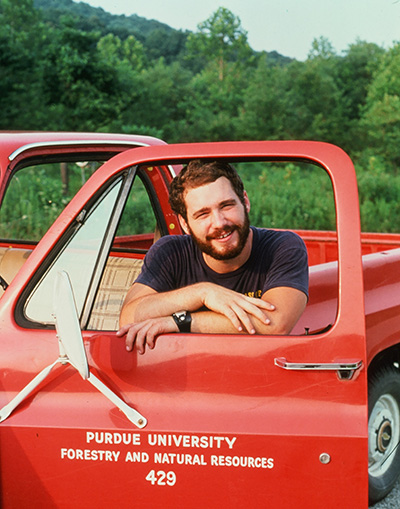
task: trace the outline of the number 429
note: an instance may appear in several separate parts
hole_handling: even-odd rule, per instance
[[[174,486],[176,482],[176,475],[174,471],[165,472],[160,470],[160,471],[155,472],[155,470],[151,470],[148,474],[145,479],[153,485],[165,486],[166,485],[170,486]]]

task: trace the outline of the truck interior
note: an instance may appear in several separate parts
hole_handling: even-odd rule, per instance
[[[324,170],[317,166],[303,161],[234,161],[235,165],[243,180],[251,202],[250,222],[257,227],[294,230],[302,237],[308,250],[310,270],[310,295],[307,307],[292,333],[298,335],[317,333],[333,325],[336,319],[338,289],[336,217],[331,181]],[[4,284],[0,291],[0,296],[18,272],[54,219],[91,174],[100,166],[100,161],[81,162],[77,161],[61,162],[50,161],[26,166],[15,172],[6,192],[0,214],[0,275]],[[140,271],[146,252],[159,236],[167,233],[167,227],[155,195],[152,180],[157,169],[144,166],[137,169],[122,206],[124,210],[120,215],[92,300],[89,310],[82,316],[89,280],[80,300],[81,321],[83,329],[118,331],[119,314],[125,296]],[[363,253],[373,253],[384,248],[390,249],[398,247],[395,240],[378,234],[363,234]],[[88,242],[96,243],[101,233],[92,227],[95,234],[91,237],[82,232],[80,240],[73,249],[86,250],[90,260],[94,254],[87,248]],[[32,302],[36,300],[29,299],[28,319],[48,327],[53,322],[49,312],[44,316],[33,311]],[[18,194],[33,181],[38,181],[37,196],[27,196],[25,205],[19,205]],[[110,211],[120,198],[118,184],[109,205]],[[27,210],[33,210],[29,217],[29,224],[25,224]],[[323,210],[324,214],[317,217],[316,210]],[[107,224],[102,224],[100,230],[106,232]],[[68,263],[76,262],[76,252]],[[90,271],[97,262],[93,259]],[[47,292],[38,293],[44,298]],[[43,309],[42,302],[38,308]]]

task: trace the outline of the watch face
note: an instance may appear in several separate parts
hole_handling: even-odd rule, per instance
[[[186,311],[181,311],[177,312],[172,315],[178,327],[180,332],[184,332],[186,333],[190,332],[191,328],[191,316],[190,312]]]

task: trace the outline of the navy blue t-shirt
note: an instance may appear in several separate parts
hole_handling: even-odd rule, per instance
[[[192,239],[190,235],[164,236],[151,247],[145,258],[142,270],[135,282],[143,284],[150,287],[158,292],[163,292],[181,288],[199,282],[211,282],[252,297],[261,297],[267,290],[277,287],[290,287],[300,290],[308,296],[308,260],[306,248],[301,238],[293,232],[260,229],[252,227],[253,233],[253,242],[250,256],[244,265],[232,272],[220,274],[211,269],[205,262],[201,252]]]

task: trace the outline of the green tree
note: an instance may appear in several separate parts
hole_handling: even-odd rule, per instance
[[[273,65],[266,59],[260,59],[257,69],[251,76],[249,85],[244,93],[245,99],[243,109],[239,118],[240,126],[237,130],[246,138],[260,138],[275,139],[279,138],[300,139],[311,139],[334,142],[340,138],[343,120],[342,96],[337,74],[340,60],[335,54],[329,42],[324,39],[314,41],[309,57],[305,62],[294,61],[282,67]]]
[[[165,28],[156,28],[149,33],[145,39],[145,47],[149,60],[155,61],[162,57],[166,63],[170,64],[177,61],[183,64],[186,43],[188,32],[166,30]]]
[[[227,9],[219,8],[209,19],[198,25],[198,32],[189,35],[186,46],[188,58],[201,62],[192,80],[188,94],[183,97],[184,109],[186,116],[185,121],[181,123],[186,127],[181,131],[183,136],[182,141],[205,140],[224,140],[235,139],[235,119],[238,115],[244,100],[243,91],[247,86],[249,69],[256,67],[253,53],[247,42],[247,35],[241,26],[240,20]]]
[[[312,60],[313,59],[328,59],[337,55],[332,44],[326,37],[320,37],[318,38],[314,38],[311,45],[311,48],[308,55],[308,59]]]
[[[245,63],[247,64],[252,55],[252,51],[247,40],[247,32],[243,29],[239,18],[226,8],[220,7],[210,18],[198,25],[198,32],[189,35],[186,46],[188,54],[188,58],[201,59],[205,62],[210,63],[214,63],[218,73],[218,78],[221,82],[226,74],[226,66],[228,62]]]
[[[149,134],[160,137],[170,142],[175,141],[180,141],[179,134],[182,122],[186,114],[183,108],[182,97],[187,96],[187,88],[191,78],[191,73],[181,67],[179,63],[175,63],[169,66],[165,64],[164,59],[160,60],[139,72],[131,73],[123,79],[130,79],[124,83],[124,100],[119,118],[112,122],[112,126],[124,132],[134,132],[144,134]]]
[[[253,73],[247,88],[244,92],[244,101],[238,117],[236,121],[236,132],[239,139],[281,139],[287,136],[285,128],[285,118],[286,114],[285,105],[285,98],[289,90],[288,75],[286,68],[270,62],[269,57],[265,54],[259,61],[257,67]]]
[[[308,58],[305,62],[293,62],[287,66],[288,80],[289,85],[285,100],[285,107],[286,111],[285,126],[286,133],[292,138],[321,140],[320,141],[338,142],[342,132],[343,117],[344,113],[340,83],[338,79],[338,70],[340,63],[340,58],[334,52],[332,47],[328,41],[323,38],[314,42]]]
[[[123,41],[118,37],[110,33],[100,39],[97,44],[97,48],[99,51],[102,62],[106,62],[111,66],[127,66],[139,72],[144,67],[145,59],[145,55],[144,48],[141,42],[136,39],[132,34]]]
[[[367,139],[365,133],[366,129],[360,123],[362,112],[365,106],[368,89],[372,80],[372,77],[385,51],[376,44],[363,41],[357,41],[350,45],[338,64],[338,77],[342,95],[342,100],[341,107],[343,111],[342,130],[343,134],[337,142],[347,151],[352,152],[354,158],[356,154],[362,152],[367,144]]]
[[[383,154],[395,169],[400,163],[400,155],[399,151],[400,141],[400,43],[398,43],[383,55],[379,66],[373,74],[373,79],[369,87],[362,119],[362,125],[367,131],[368,138],[370,143],[375,149],[377,154]]]
[[[0,0],[0,129],[31,129],[38,128],[43,117],[43,86],[42,73],[44,57],[43,56],[42,45],[45,38],[45,28],[33,6],[33,0]]]
[[[48,128],[66,130],[91,130],[95,131],[106,125],[119,114],[120,108],[119,93],[119,83],[116,70],[107,60],[103,60],[101,55],[97,48],[98,34],[94,32],[84,32],[75,28],[67,18],[62,29],[52,29],[52,36],[47,45],[46,52],[45,78],[48,114]]]
[[[400,175],[387,170],[389,165],[383,156],[373,155],[368,148],[362,155],[358,164],[356,164],[359,192],[361,223],[362,231],[383,232],[399,232],[400,228]]]

